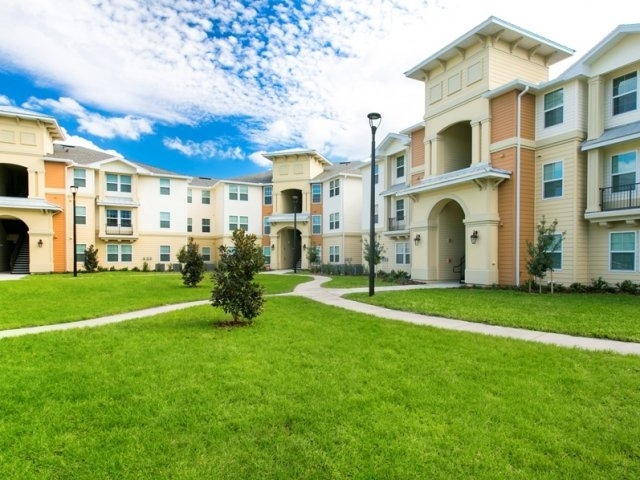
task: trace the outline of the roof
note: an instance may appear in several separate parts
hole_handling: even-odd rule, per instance
[[[486,179],[493,179],[499,181],[505,180],[511,178],[511,172],[507,170],[495,168],[487,163],[480,163],[467,168],[423,179],[420,183],[410,186],[405,189],[396,192],[398,196],[408,195],[419,192],[439,189],[472,181],[476,181]]]
[[[441,64],[461,55],[460,49],[465,50],[478,43],[478,38],[498,37],[502,40],[535,53],[547,59],[548,66],[570,57],[574,50],[507,22],[496,17],[491,16],[485,21],[406,72],[405,75],[410,78],[423,81],[425,73],[441,66]]]
[[[274,152],[268,152],[262,153],[262,156],[272,161],[280,157],[286,157],[299,155],[300,156],[304,155],[309,156],[317,160],[321,163],[325,165],[331,165],[332,163],[327,159],[315,150],[298,148],[294,148],[292,149],[285,150]]]
[[[29,210],[40,210],[57,212],[62,211],[62,208],[54,204],[48,202],[42,198],[5,197],[0,196],[0,208],[24,209]]]
[[[194,177],[190,180],[189,184],[190,186],[199,187],[210,187],[216,184],[219,180],[207,177]]]
[[[591,76],[589,70],[589,66],[605,55],[620,42],[622,38],[630,34],[640,34],[640,24],[622,24],[616,28],[590,50],[574,64],[561,74],[558,78],[564,80],[578,76]]]
[[[227,181],[243,182],[250,183],[269,184],[273,183],[273,173],[271,169],[269,171],[245,175],[231,178]]]
[[[582,151],[586,151],[625,141],[640,139],[640,121],[638,121],[604,130],[601,136],[595,139],[588,140],[583,143],[581,147]]]
[[[36,120],[42,122],[46,127],[49,134],[53,140],[64,140],[65,138],[63,133],[54,117],[36,112],[11,106],[0,105],[0,116],[30,120]]]
[[[312,183],[316,183],[323,182],[335,177],[342,176],[348,176],[361,177],[362,175],[360,170],[364,162],[358,161],[346,162],[336,164],[326,167],[322,173],[312,179]]]

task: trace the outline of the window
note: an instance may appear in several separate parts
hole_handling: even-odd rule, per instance
[[[339,263],[340,261],[340,247],[338,246],[330,246],[329,249],[329,262],[332,263]]]
[[[637,72],[632,72],[613,80],[613,114],[616,115],[635,110],[637,106]]]
[[[190,187],[187,191],[187,203],[192,203],[192,198],[193,200],[192,194],[192,190]]]
[[[399,221],[403,221],[405,218],[405,203],[404,199],[400,199],[396,200],[396,220]]]
[[[229,230],[232,231],[239,229],[248,230],[248,216],[229,216]]]
[[[268,265],[271,263],[271,247],[267,246],[264,246],[263,249],[264,262],[267,266]]]
[[[379,165],[377,164],[375,164],[374,169],[374,184],[376,184],[376,186],[379,182]]]
[[[85,259],[85,253],[87,249],[86,244],[77,244],[76,247],[76,259],[78,263],[84,263]]]
[[[610,270],[635,271],[636,259],[635,261],[636,238],[636,232],[622,232],[618,233],[610,233]]]
[[[312,235],[320,235],[322,232],[322,224],[321,215],[312,215]]]
[[[132,211],[126,210],[106,209],[106,218],[107,222],[106,225],[110,227],[132,227]]]
[[[341,213],[337,212],[335,213],[331,213],[330,216],[330,222],[329,229],[331,230],[335,230],[340,228],[340,214]]]
[[[229,200],[235,200],[248,201],[248,185],[242,185],[231,184],[229,187]]]
[[[552,261],[551,268],[554,270],[562,270],[562,234],[553,234],[552,237],[553,237],[549,248],[550,249],[546,251],[552,256]]]
[[[201,229],[202,233],[210,233],[211,229],[210,223],[210,219],[208,218],[202,218],[201,221]]]
[[[545,128],[555,125],[563,123],[563,89],[559,89],[544,95],[544,124]]]
[[[106,187],[107,191],[112,192],[124,192],[126,193],[131,192],[131,188],[132,176],[128,175],[106,174]]]
[[[556,162],[550,163],[543,165],[543,198],[550,198],[561,197],[563,194],[563,161],[558,161]]]
[[[623,192],[635,189],[636,177],[636,152],[628,152],[621,154],[612,156],[611,169],[611,184],[613,192]]]
[[[160,195],[170,195],[170,179],[166,178],[161,178],[160,181]]]
[[[160,248],[160,252],[159,257],[161,262],[167,262],[171,261],[170,249],[170,245],[161,245]]]
[[[329,191],[330,197],[338,196],[340,193],[340,181],[341,180],[338,179],[330,181],[330,186]]]
[[[263,190],[264,200],[264,204],[267,205],[272,205],[272,201],[273,191],[271,186],[265,186]]]
[[[396,264],[403,265],[410,265],[410,249],[408,243],[396,243]]]
[[[270,235],[270,221],[269,217],[264,217],[263,220],[263,233],[266,235]]]
[[[379,215],[378,213],[379,209],[379,205],[377,204],[375,204],[374,209],[374,223],[377,224],[378,222]]]
[[[397,179],[404,178],[405,174],[404,156],[400,156],[395,159],[396,168],[396,177]]]
[[[209,247],[202,247],[202,260],[206,262],[211,261],[211,248]]]
[[[201,203],[204,204],[210,204],[210,191],[208,190],[202,190],[201,193]]]
[[[160,212],[160,228],[170,228],[170,212]]]
[[[86,207],[84,206],[80,206],[76,205],[75,214],[75,223],[78,225],[82,225],[86,224]]]
[[[322,188],[321,184],[312,184],[311,187],[312,203],[317,204],[317,203],[321,203],[322,197]]]
[[[121,245],[117,244],[107,244],[107,262],[132,262],[132,246],[124,244]]]
[[[77,186],[78,187],[86,187],[86,170],[84,169],[80,169],[74,168],[73,173],[73,185]]]
[[[192,218],[187,218],[187,232],[192,232]]]

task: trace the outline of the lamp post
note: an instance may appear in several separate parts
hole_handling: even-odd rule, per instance
[[[293,209],[294,219],[293,242],[293,263],[294,261],[293,268],[294,274],[297,273],[297,204],[298,196],[293,194],[292,199],[294,204]]]
[[[369,296],[374,296],[375,268],[374,260],[375,242],[375,220],[374,222],[375,209],[375,133],[381,122],[381,115],[378,113],[369,113],[367,116],[369,120],[369,124],[371,128],[372,139],[371,144],[371,171],[370,194],[370,228],[369,251]]]
[[[76,224],[77,226],[76,219],[76,195],[78,190],[78,186],[73,185],[70,187],[71,191],[73,200],[73,258],[73,276],[77,278],[77,231]]]

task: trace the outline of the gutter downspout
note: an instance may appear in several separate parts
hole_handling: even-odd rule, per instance
[[[520,209],[521,173],[521,99],[529,90],[528,84],[520,94],[518,94],[517,101],[516,146],[516,170],[517,174],[516,193],[516,226],[515,239],[516,243],[515,248],[515,276],[516,274],[515,282],[516,286],[520,286],[520,224],[521,220]]]

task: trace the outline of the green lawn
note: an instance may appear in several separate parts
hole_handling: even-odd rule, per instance
[[[264,313],[251,328],[215,328],[212,321],[224,319],[222,311],[206,305],[154,317],[97,328],[65,331],[0,340],[0,478],[5,479],[417,479],[640,479],[640,423],[637,418],[640,401],[640,361],[638,357],[575,350],[386,321],[293,297],[268,297]]]
[[[142,309],[156,306],[210,299],[212,286],[209,274],[196,288],[184,287],[179,273],[111,272],[101,272],[94,274],[81,274],[74,278],[71,274],[57,275],[31,275],[22,279],[0,282],[0,329],[4,329],[69,322]],[[267,274],[259,274],[256,278],[258,282],[265,286],[265,293],[270,294],[289,292],[298,284],[310,280],[309,276],[302,276]]]
[[[347,298],[393,309],[505,326],[520,327],[529,329],[576,335],[640,342],[640,297],[624,294],[540,294],[511,291],[512,290],[456,288],[457,289],[430,289],[388,292],[376,292],[372,298],[366,293],[355,293],[346,295]]]

